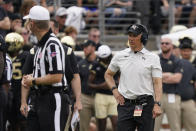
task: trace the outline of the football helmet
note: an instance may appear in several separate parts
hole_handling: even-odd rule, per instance
[[[8,33],[5,38],[5,41],[8,46],[8,52],[15,52],[20,50],[21,49],[22,49],[24,41],[23,37],[19,34],[14,32],[10,33]]]

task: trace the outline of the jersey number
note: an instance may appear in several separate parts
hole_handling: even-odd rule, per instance
[[[20,62],[17,62],[13,63],[13,79],[17,80],[22,79],[22,72],[20,68],[21,68],[21,63]]]

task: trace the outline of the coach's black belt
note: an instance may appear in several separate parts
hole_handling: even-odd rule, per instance
[[[136,99],[130,99],[124,98],[125,102],[129,102],[133,104],[139,104],[148,103],[149,100],[152,100],[153,96],[151,95],[145,95],[147,94],[138,96],[137,97]]]

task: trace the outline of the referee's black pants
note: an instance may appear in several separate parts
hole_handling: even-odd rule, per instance
[[[32,95],[30,98],[30,102],[29,106],[31,107],[29,113],[28,112],[27,123],[28,131],[64,131],[64,130],[69,112],[69,100],[68,95],[67,95],[63,93],[55,93],[50,92],[46,93],[38,95]]]
[[[118,115],[117,130],[120,131],[135,131],[136,128],[137,130],[138,131],[154,131],[154,121],[152,116],[152,112],[154,105],[154,101],[152,96],[151,98],[147,100],[147,105],[143,106],[143,110],[142,115],[141,117],[134,117],[133,115],[135,107],[135,104],[130,102],[131,101],[125,101],[125,104],[123,105],[118,105],[117,109],[118,111]]]

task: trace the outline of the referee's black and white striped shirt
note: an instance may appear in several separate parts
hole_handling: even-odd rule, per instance
[[[46,33],[39,42],[38,44],[38,48],[35,54],[34,60],[34,64],[33,77],[35,78],[42,77],[48,74],[63,74],[63,77],[61,82],[50,85],[53,87],[58,87],[67,86],[67,81],[65,75],[65,53],[64,49],[62,45],[58,39],[52,32],[50,29],[49,32]]]
[[[6,82],[10,82],[12,78],[12,62],[10,58],[8,58],[10,57],[6,55],[6,61],[5,72]]]

